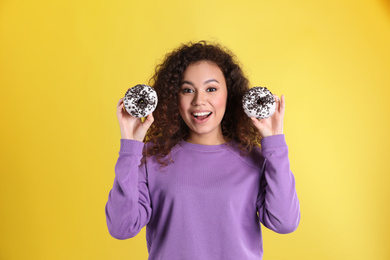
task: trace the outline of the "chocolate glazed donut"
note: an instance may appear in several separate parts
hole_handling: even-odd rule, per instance
[[[124,104],[124,109],[131,115],[138,118],[146,117],[154,111],[157,105],[158,100],[156,91],[151,87],[147,85],[143,84],[138,84],[127,91],[123,100]]]
[[[243,97],[242,101],[244,110],[248,117],[255,117],[259,119],[267,118],[271,116],[275,111],[275,100],[273,94],[265,87],[253,87],[246,92]]]

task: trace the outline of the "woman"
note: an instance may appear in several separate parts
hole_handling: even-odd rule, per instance
[[[112,236],[121,239],[133,237],[146,225],[146,237],[150,259],[261,259],[263,254],[261,230],[260,223],[278,233],[289,233],[297,228],[300,218],[299,202],[296,194],[294,176],[290,170],[287,147],[283,133],[283,121],[286,99],[275,96],[276,112],[268,119],[247,118],[242,108],[241,100],[248,87],[248,81],[231,53],[218,45],[202,42],[184,45],[167,55],[163,63],[157,67],[152,84],[159,98],[159,103],[153,115],[149,115],[144,122],[127,114],[123,109],[123,99],[118,100],[117,115],[121,131],[121,145],[115,170],[116,176],[106,207],[107,225]]]

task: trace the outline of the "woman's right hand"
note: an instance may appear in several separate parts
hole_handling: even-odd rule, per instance
[[[148,130],[152,123],[153,123],[154,119],[152,114],[149,114],[142,123],[141,118],[132,117],[127,111],[124,110],[123,98],[121,98],[117,105],[117,116],[120,127],[121,135],[122,139],[130,139],[137,140],[142,142],[143,141]]]

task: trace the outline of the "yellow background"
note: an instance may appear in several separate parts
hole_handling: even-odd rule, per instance
[[[231,49],[238,57],[253,86],[265,86],[278,95],[285,94],[287,103],[285,133],[290,152],[291,166],[295,174],[302,215],[301,223],[296,233],[280,235],[264,229],[264,259],[311,259],[390,259],[389,160],[390,106],[390,3],[386,0],[369,0],[221,1],[200,0],[182,1],[104,1],[100,0],[36,1],[1,0],[0,5],[1,164],[0,195],[0,259],[147,259],[147,253],[144,229],[135,239],[120,241],[110,237],[106,228],[104,208],[114,177],[114,166],[118,157],[120,133],[116,117],[116,104],[128,88],[138,83],[146,83],[165,54],[183,42],[205,39],[221,43]]]

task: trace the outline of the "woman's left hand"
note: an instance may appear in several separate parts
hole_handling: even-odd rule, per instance
[[[285,108],[285,99],[284,95],[281,96],[281,100],[277,95],[274,95],[275,101],[276,103],[275,110],[274,114],[270,117],[265,119],[260,119],[260,120],[254,117],[251,117],[253,123],[255,127],[256,127],[263,138],[266,137],[274,135],[283,134],[283,123]]]

